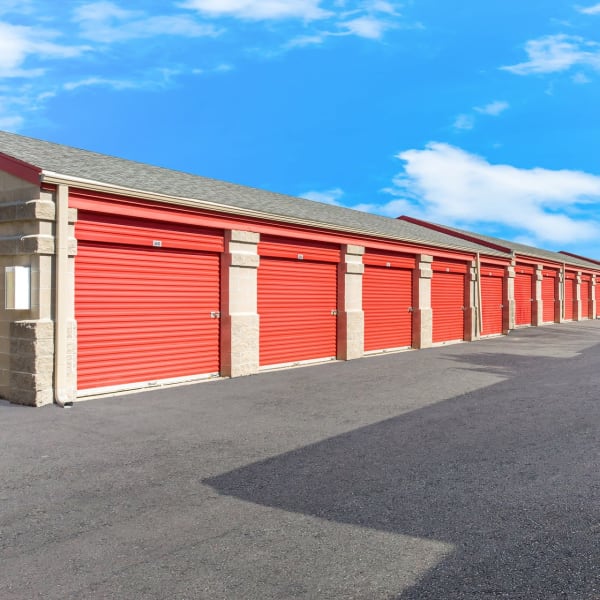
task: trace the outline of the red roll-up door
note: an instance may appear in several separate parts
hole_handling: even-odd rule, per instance
[[[574,303],[576,291],[575,273],[566,273],[566,277],[564,283],[564,320],[574,320]]]
[[[482,320],[482,335],[486,335],[501,334],[503,329],[502,325],[503,317],[503,291],[504,271],[502,268],[482,266],[481,271]]]
[[[81,211],[76,227],[78,250],[75,262],[75,315],[78,326],[78,390],[125,386],[193,376],[219,373],[219,325],[220,293],[219,273],[220,253],[223,247],[222,232],[209,230],[203,233],[197,229],[160,223],[133,221],[109,215],[97,215]]]
[[[284,364],[316,359],[335,358],[337,348],[337,263],[340,255],[339,248],[315,243],[280,239],[263,236],[259,245],[260,263],[258,271],[258,311],[260,319],[260,345],[259,360],[261,366]]]
[[[412,343],[412,269],[414,265],[414,258],[389,255],[368,250],[363,259],[365,263],[363,281],[364,341],[365,352],[393,348],[410,347]]]
[[[434,343],[460,340],[464,340],[465,296],[465,281],[467,269],[466,264],[448,261],[433,261],[433,275],[431,285],[432,327],[432,339]]]
[[[532,311],[534,295],[533,273],[533,269],[526,267],[517,267],[515,275],[514,286],[515,312],[515,325],[520,326],[531,325],[532,321]]]
[[[543,271],[542,288],[543,316],[543,322],[555,322],[556,285],[557,271]]]
[[[591,276],[587,275],[583,275],[580,288],[581,306],[581,315],[582,319],[586,319],[590,318],[590,306],[591,284]]]

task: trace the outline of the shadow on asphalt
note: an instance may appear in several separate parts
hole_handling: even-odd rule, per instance
[[[4,409],[19,410],[26,410],[32,407],[28,407],[16,404],[10,403],[10,402],[6,400],[0,399],[0,410]]]
[[[398,592],[398,600],[473,598],[501,598],[543,600],[555,598],[600,599],[600,539],[598,437],[600,418],[600,345],[589,348],[574,358],[562,359],[489,353],[456,356],[456,360],[505,377],[500,383],[271,458],[203,481],[222,494],[259,504],[318,517],[326,520],[451,543],[456,551],[424,575],[414,587]]]

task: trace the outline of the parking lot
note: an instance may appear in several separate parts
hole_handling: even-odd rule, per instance
[[[77,403],[73,408],[24,408],[0,402],[0,599],[129,599],[219,600],[318,599],[600,599],[600,320],[516,330],[505,337],[281,371]]]

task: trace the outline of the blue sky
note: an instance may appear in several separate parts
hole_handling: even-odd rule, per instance
[[[0,0],[0,128],[23,134],[148,163],[391,216],[406,214],[557,250],[563,249],[600,259],[600,3],[530,0],[441,2],[437,0],[219,0],[60,2],[40,0]]]

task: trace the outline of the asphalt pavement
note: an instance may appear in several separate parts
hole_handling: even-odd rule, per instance
[[[70,409],[19,407],[0,401],[0,599],[5,600],[164,600],[395,600],[600,599],[600,320],[516,330],[505,337],[293,369],[81,402]]]

